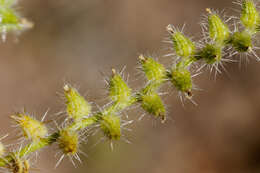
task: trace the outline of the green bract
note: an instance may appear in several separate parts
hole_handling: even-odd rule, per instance
[[[76,154],[78,150],[79,141],[79,137],[77,133],[77,132],[71,130],[63,129],[65,130],[61,130],[59,134],[58,144],[60,149],[61,149],[64,154],[67,154],[72,155]]]
[[[157,93],[154,92],[154,93],[145,94],[141,96],[140,101],[141,99],[141,104],[142,108],[150,114],[160,118],[163,120],[165,120],[165,108],[163,103],[160,97]]]
[[[210,14],[208,18],[209,28],[209,34],[211,38],[212,39],[216,42],[220,44],[223,44],[224,41],[228,40],[230,33],[228,26],[222,22],[218,15],[214,14]]]
[[[147,57],[143,57],[143,55],[140,55],[139,58],[141,62],[142,68],[148,80],[154,82],[158,83],[162,83],[165,80],[166,70],[163,65],[159,63],[152,58]]]
[[[244,26],[253,33],[254,33],[259,30],[260,19],[259,14],[253,1],[254,0],[243,0],[242,4],[242,8],[241,15],[240,19]]]
[[[221,60],[222,56],[222,51],[221,47],[217,46],[219,45],[213,44],[206,44],[206,46],[198,53],[198,57],[204,60],[208,64],[212,64],[216,62]]]
[[[104,114],[106,115],[102,115],[100,121],[100,126],[102,130],[106,137],[107,137],[112,140],[119,140],[121,136],[121,124],[120,117],[114,114]]]
[[[181,57],[186,58],[194,55],[195,51],[195,45],[190,39],[186,37],[180,32],[174,32],[173,34],[172,32],[171,38],[173,42],[173,47],[176,52],[177,55]]]
[[[252,41],[251,34],[248,34],[250,33],[243,31],[245,32],[235,32],[232,37],[230,42],[231,42],[232,45],[234,49],[238,51],[239,52],[246,52],[252,48],[253,44],[252,46]]]
[[[131,90],[127,85],[120,75],[113,69],[112,70],[113,74],[109,82],[109,93],[110,97],[114,102],[118,103],[118,106],[123,108],[124,107],[129,106],[127,105],[131,104],[132,99],[131,94]]]
[[[192,87],[192,81],[190,71],[184,68],[173,68],[170,75],[172,84],[174,85],[177,90],[182,92],[186,92],[186,93],[191,91]]]
[[[85,100],[83,96],[80,95],[78,91],[74,88],[70,87],[69,85],[65,85],[64,88],[64,92],[66,100],[67,110],[68,116],[74,119],[75,120],[79,120],[83,119],[83,118],[88,116],[91,112],[91,107],[89,103]]]

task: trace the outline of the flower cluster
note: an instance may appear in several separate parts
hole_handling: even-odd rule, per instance
[[[122,73],[112,69],[112,75],[107,79],[109,103],[95,111],[95,107],[83,97],[77,89],[68,84],[63,86],[64,103],[66,107],[64,120],[61,125],[57,125],[56,131],[51,134],[52,128],[49,129],[44,121],[45,115],[40,122],[28,113],[15,113],[11,117],[19,128],[20,133],[19,136],[22,140],[21,145],[26,144],[17,151],[7,152],[9,148],[0,142],[0,166],[14,173],[27,173],[30,166],[28,156],[33,153],[56,142],[61,156],[57,164],[58,165],[66,155],[75,165],[74,160],[75,159],[81,162],[79,155],[83,152],[80,149],[80,144],[86,141],[86,134],[91,133],[92,129],[97,129],[103,134],[104,138],[112,142],[122,139],[124,136],[123,131],[127,125],[134,121],[125,120],[123,116],[133,105],[137,105],[146,113],[164,122],[166,119],[167,111],[160,94],[162,89],[162,85],[169,83],[178,91],[181,100],[187,99],[195,103],[192,98],[194,89],[196,88],[193,82],[193,77],[198,75],[204,66],[208,66],[211,70],[215,69],[215,74],[221,73],[221,68],[224,68],[223,62],[227,62],[232,61],[233,54],[251,54],[260,60],[255,52],[257,48],[254,43],[257,34],[260,30],[260,17],[254,0],[242,0],[240,4],[241,6],[241,13],[240,20],[234,19],[236,24],[235,29],[232,31],[228,25],[227,21],[223,20],[221,15],[211,9],[207,9],[206,22],[202,22],[203,34],[203,39],[196,42],[184,35],[182,31],[171,25],[166,26],[169,34],[169,38],[174,57],[174,63],[168,68],[150,56],[140,55],[138,59],[141,70],[145,77],[145,85],[138,91],[131,89],[124,78]],[[14,31],[18,31],[31,25],[27,20],[19,16],[13,8],[16,0],[0,0],[0,31],[4,37],[7,32]],[[51,121],[57,124],[55,120]]]

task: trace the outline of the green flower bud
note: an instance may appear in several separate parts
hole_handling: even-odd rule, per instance
[[[192,82],[191,75],[190,71],[184,68],[173,68],[170,75],[172,84],[174,85],[177,90],[182,92],[189,93],[191,92],[192,88]]]
[[[249,30],[254,33],[258,31],[259,29],[260,19],[259,14],[257,10],[254,2],[252,1],[254,0],[243,0],[242,4],[242,8],[241,15],[240,19],[243,25]]]
[[[224,41],[228,40],[230,33],[229,29],[227,25],[223,23],[219,16],[215,14],[211,14],[211,13],[209,9],[208,10],[210,13],[209,17],[208,18],[209,28],[209,32],[210,38],[217,42],[218,43],[222,44]]]
[[[127,85],[120,75],[117,73],[116,73],[115,69],[112,69],[112,76],[109,82],[109,93],[110,97],[113,101],[118,103],[121,108],[127,107],[127,106],[131,104],[132,99],[131,94],[131,90]]]
[[[173,42],[173,47],[176,52],[178,56],[185,58],[189,57],[194,55],[195,51],[195,45],[190,39],[185,36],[180,32],[178,31],[174,31],[170,25],[167,28],[171,35],[171,39]]]
[[[71,130],[65,129],[64,129],[60,131],[58,141],[59,148],[61,149],[63,153],[67,155],[67,154],[72,155],[76,154],[78,150],[79,141],[79,137],[77,133],[77,132]]]
[[[43,138],[47,136],[48,132],[47,128],[44,124],[44,123],[39,121],[28,115],[23,113],[16,113],[16,114],[11,116],[11,117],[19,126],[22,129],[24,137],[30,139],[34,141],[38,141]]]
[[[153,58],[145,57],[142,55],[140,55],[139,58],[142,66],[142,70],[143,70],[148,80],[157,83],[162,83],[165,79],[166,74],[166,70],[163,65],[154,60]]]
[[[152,93],[141,95],[141,99],[140,97],[141,103],[141,107],[150,114],[154,116],[162,119],[163,122],[165,119],[165,115],[166,111],[163,103],[159,95],[155,92],[153,93]]]
[[[89,103],[82,97],[76,89],[69,86],[70,85],[65,85],[64,88],[64,92],[66,100],[67,110],[68,115],[69,117],[74,119],[75,120],[80,120],[87,116],[91,113],[91,107]]]
[[[235,50],[239,52],[246,52],[251,49],[253,45],[252,44],[252,37],[249,33],[245,32],[235,32],[232,37],[230,42],[231,42],[232,45]]]
[[[119,140],[121,136],[121,124],[120,117],[114,114],[108,114],[102,115],[100,121],[99,120],[101,129],[105,135],[107,137],[112,140]]]
[[[198,53],[198,57],[200,57],[200,58],[205,60],[207,64],[212,64],[221,60],[222,56],[222,51],[221,47],[220,47],[215,44],[206,44],[204,48]]]

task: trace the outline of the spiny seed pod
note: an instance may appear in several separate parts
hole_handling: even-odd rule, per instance
[[[109,94],[111,99],[115,102],[119,103],[119,106],[123,108],[131,104],[132,99],[131,94],[132,96],[131,90],[127,85],[123,79],[122,79],[121,75],[116,72],[115,69],[112,69],[112,77],[110,78],[109,85]]]
[[[208,21],[209,25],[209,34],[210,38],[214,40],[216,42],[220,44],[223,44],[224,42],[224,41],[228,40],[230,33],[228,26],[224,23],[222,21],[218,15],[217,14],[213,14],[210,9],[207,9],[207,10],[209,13]],[[225,45],[221,45],[223,46]]]
[[[246,52],[251,49],[253,45],[252,44],[252,36],[247,32],[235,32],[232,37],[230,41],[230,42],[235,50],[242,53],[242,52]]]
[[[5,149],[4,145],[0,142],[0,159],[5,153]]]
[[[65,155],[72,155],[76,154],[78,150],[79,138],[78,133],[74,131],[66,129],[64,129],[60,131],[60,135],[58,139],[58,143],[59,147]]]
[[[192,87],[192,82],[191,75],[190,71],[184,68],[172,68],[170,75],[171,81],[172,83],[178,91],[188,93],[191,93]],[[189,95],[191,94],[187,94]]]
[[[242,8],[241,15],[240,19],[243,25],[252,32],[252,34],[258,31],[259,31],[260,21],[260,19],[259,14],[257,10],[254,2],[252,1],[254,0],[243,0],[242,3]]]
[[[75,88],[71,87],[68,84],[64,86],[64,92],[66,100],[67,110],[68,116],[73,119],[77,121],[77,120],[81,120],[85,117],[89,115],[91,112],[91,106],[84,98],[84,97],[79,94],[79,93]]]
[[[23,113],[16,113],[16,114],[11,116],[11,118],[15,120],[18,125],[19,125],[23,132],[23,136],[34,141],[38,141],[38,140],[43,138],[47,136],[48,132],[47,128],[44,124],[44,123],[39,121],[28,115]]]
[[[215,44],[206,44],[204,48],[202,48],[198,54],[198,58],[199,57],[204,60],[208,64],[214,64],[216,62],[220,61],[222,57],[222,48]]]
[[[100,124],[100,127],[103,132],[105,136],[111,140],[119,140],[121,137],[121,122],[120,117],[114,114],[108,114],[110,113],[101,116]]]
[[[166,115],[165,117],[166,111],[164,105],[159,95],[155,92],[153,93],[152,93],[141,95],[140,102],[141,100],[141,107],[150,114],[161,119],[163,121],[165,121],[166,117]]]
[[[176,52],[177,55],[181,57],[186,58],[194,55],[195,51],[195,44],[188,38],[181,33],[182,32],[176,31],[174,30],[171,25],[168,25],[167,28],[168,31],[171,35],[171,39],[173,42],[173,47]]]
[[[141,55],[139,57],[142,67],[142,69],[146,76],[148,80],[154,82],[159,83],[163,83],[161,82],[165,81],[166,71],[165,67],[161,64],[156,61],[152,58],[148,57],[143,57],[145,56]]]

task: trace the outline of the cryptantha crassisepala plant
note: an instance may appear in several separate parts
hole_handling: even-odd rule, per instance
[[[138,61],[143,72],[146,77],[146,83],[144,87],[138,91],[135,91],[129,87],[122,74],[115,69],[112,69],[112,73],[107,81],[109,93],[110,103],[100,108],[98,112],[92,112],[92,105],[73,87],[69,84],[65,84],[63,88],[66,108],[66,117],[61,125],[57,125],[57,131],[50,135],[47,124],[43,120],[45,116],[40,121],[26,112],[18,112],[11,116],[14,121],[20,130],[21,143],[26,144],[15,151],[8,151],[8,147],[0,142],[0,167],[14,173],[24,173],[28,172],[30,165],[30,161],[29,156],[41,149],[50,145],[56,143],[62,154],[57,164],[58,165],[66,155],[74,164],[74,160],[80,161],[80,144],[85,140],[84,136],[89,132],[86,129],[97,126],[107,139],[111,141],[120,140],[123,136],[122,131],[124,127],[133,122],[122,119],[122,115],[125,110],[133,108],[133,105],[138,105],[148,114],[159,119],[163,122],[166,120],[166,109],[161,97],[160,88],[164,83],[169,83],[177,90],[182,102],[189,100],[194,103],[192,98],[195,87],[192,78],[198,74],[206,66],[216,74],[221,72],[225,68],[223,63],[234,61],[235,54],[250,56],[255,57],[258,62],[260,59],[255,52],[258,48],[255,44],[260,27],[260,18],[256,3],[252,0],[243,0],[235,3],[241,5],[241,11],[240,18],[232,17],[225,20],[218,13],[211,9],[206,9],[207,14],[202,24],[203,34],[203,39],[196,42],[185,36],[181,30],[169,24],[166,28],[169,34],[169,39],[173,52],[174,62],[169,70],[166,68],[153,57],[142,55],[139,56]],[[32,23],[28,22],[25,18],[20,17],[14,9],[15,0],[0,0],[0,31],[2,35],[2,40],[5,41],[7,32],[17,32],[32,27]],[[232,20],[234,24],[234,30],[227,24]]]

